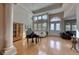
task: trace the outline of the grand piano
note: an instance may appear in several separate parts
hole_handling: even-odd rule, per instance
[[[32,39],[32,43],[34,43],[34,37],[35,39],[36,44],[39,42],[40,36],[34,33],[31,28],[28,28],[28,30],[26,32],[27,44],[29,40]]]

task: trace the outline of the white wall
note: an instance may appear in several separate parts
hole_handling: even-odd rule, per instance
[[[77,34],[76,34],[79,39],[79,4],[76,4],[76,12],[77,24]]]
[[[14,13],[13,14],[13,18],[14,20],[13,21],[17,23],[22,23],[27,25],[25,26],[32,26],[32,17],[31,19],[32,15],[31,11],[27,10],[24,9],[23,6],[19,5],[15,4],[17,5],[14,5],[13,11]]]
[[[61,8],[57,8],[57,9],[50,10],[43,12],[37,14],[33,14],[36,15],[48,13],[49,14],[54,14],[59,13],[64,11],[62,7]]]
[[[75,19],[76,17],[76,12],[75,3],[65,3],[63,4],[64,14],[64,18],[67,19]]]

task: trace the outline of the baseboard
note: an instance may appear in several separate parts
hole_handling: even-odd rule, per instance
[[[16,49],[13,45],[12,47],[6,48],[3,54],[4,55],[15,55],[16,53]]]

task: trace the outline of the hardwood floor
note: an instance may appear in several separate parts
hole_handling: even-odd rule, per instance
[[[17,49],[17,55],[79,55],[79,53],[74,50],[71,49],[71,41],[62,39],[59,37],[45,37],[47,38],[42,38],[40,42],[37,44],[33,43],[35,44],[31,44],[31,41],[29,41],[28,45],[27,43],[27,39],[25,39],[14,42],[14,44]]]

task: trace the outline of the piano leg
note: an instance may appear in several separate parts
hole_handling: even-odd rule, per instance
[[[28,42],[28,37],[27,39],[27,44]]]
[[[33,37],[32,39],[32,43],[34,43]]]
[[[38,43],[39,41],[39,36],[37,39]]]
[[[38,38],[35,39],[37,45]]]

